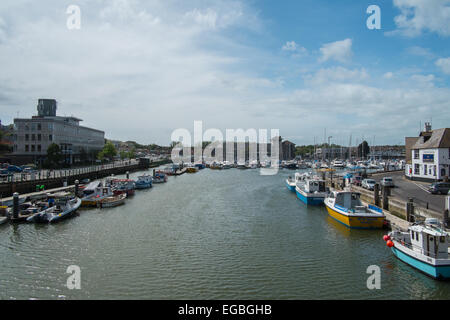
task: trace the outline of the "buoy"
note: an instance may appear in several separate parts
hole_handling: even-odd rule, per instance
[[[386,243],[389,248],[391,248],[395,245],[394,244],[391,240],[388,240],[387,243]]]
[[[386,241],[390,240],[390,236],[388,235],[384,235],[383,238],[384,241]]]

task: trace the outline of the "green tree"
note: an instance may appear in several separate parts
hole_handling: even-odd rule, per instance
[[[47,156],[46,163],[48,167],[58,167],[63,159],[63,155],[59,146],[59,145],[53,143],[48,147],[47,152]]]
[[[103,161],[106,158],[112,159],[113,157],[117,155],[117,151],[114,145],[109,141],[105,144],[105,145],[103,149],[98,155],[98,159]]]

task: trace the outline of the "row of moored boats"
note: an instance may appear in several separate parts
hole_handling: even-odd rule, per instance
[[[407,231],[394,230],[383,237],[387,245],[392,251],[394,255],[402,261],[431,277],[444,280],[450,279],[450,269],[449,234],[438,220],[433,218],[428,218],[424,221],[410,225]],[[325,205],[330,217],[349,228],[364,229],[379,229],[385,226],[385,215],[381,209],[372,205],[364,205],[360,199],[360,193],[349,190],[340,191],[328,189],[324,180],[310,173],[296,173],[294,178],[290,177],[285,181],[289,190],[296,192],[298,198],[307,205]]]

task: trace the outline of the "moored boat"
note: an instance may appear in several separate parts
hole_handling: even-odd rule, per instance
[[[146,175],[139,176],[137,180],[135,182],[135,188],[138,189],[147,189],[152,187],[153,180],[152,176],[145,174]]]
[[[110,208],[119,206],[124,204],[127,197],[127,194],[125,193],[121,193],[123,194],[120,194],[108,197],[105,198],[100,201],[100,207],[103,208]]]
[[[437,219],[429,218],[422,223],[415,224],[409,227],[407,232],[397,231],[393,231],[383,238],[387,242],[387,246],[390,247],[393,253],[397,258],[427,275],[440,280],[450,280],[449,233],[445,231]]]
[[[82,200],[81,206],[84,207],[95,207],[99,206],[100,202],[103,198],[108,197],[113,195],[113,192],[110,186],[103,186],[103,182],[97,181],[99,182],[91,183],[84,191],[83,189],[83,193],[84,197],[80,200]]]
[[[153,183],[163,183],[167,182],[168,179],[166,174],[165,173],[160,171],[156,171],[153,177]]]
[[[324,202],[330,217],[345,225],[350,228],[367,229],[378,229],[383,227],[385,219],[385,216],[381,209],[372,205],[366,206],[363,205],[360,199],[360,193],[349,191],[333,191],[325,198]]]
[[[297,183],[295,190],[298,198],[303,202],[308,205],[322,205],[328,193],[325,181],[320,179],[316,177],[306,177],[303,183]]]
[[[78,209],[81,205],[82,201],[81,199],[76,197],[71,199],[66,197],[61,197],[63,198],[58,198],[52,206],[27,218],[27,222],[42,223],[55,223],[67,218],[73,215]]]

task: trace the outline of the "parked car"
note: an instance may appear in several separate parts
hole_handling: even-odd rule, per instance
[[[429,192],[433,194],[448,194],[450,191],[450,183],[446,182],[438,182],[431,184],[429,187]]]
[[[376,181],[373,179],[364,179],[362,182],[361,186],[366,189],[370,190],[374,190],[374,185],[375,187]]]
[[[360,176],[356,176],[352,178],[352,182],[351,182],[352,184],[357,186],[361,186],[362,181],[362,177]]]
[[[385,187],[394,187],[395,185],[393,179],[390,177],[384,177],[380,182],[381,185]]]

